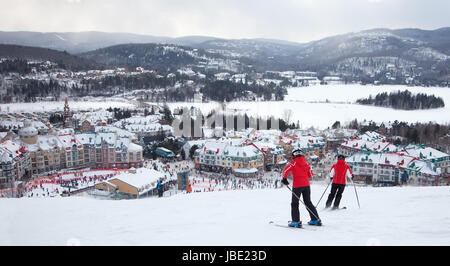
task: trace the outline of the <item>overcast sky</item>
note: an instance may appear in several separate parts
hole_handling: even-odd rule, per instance
[[[0,31],[17,31],[21,30],[45,32],[103,31],[108,32],[126,32],[159,36],[178,37],[190,35],[200,35],[227,38],[268,38],[304,42],[320,39],[324,37],[374,28],[410,28],[433,29],[450,26],[450,0],[0,0]]]

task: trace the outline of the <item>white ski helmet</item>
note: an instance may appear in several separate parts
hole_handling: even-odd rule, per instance
[[[302,156],[300,155],[304,155],[304,153],[302,149],[298,148],[297,148],[293,150],[292,155],[294,158],[297,157]]]

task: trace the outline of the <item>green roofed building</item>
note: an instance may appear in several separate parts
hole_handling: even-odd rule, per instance
[[[171,159],[175,157],[175,154],[171,151],[163,147],[158,147],[155,152],[156,152],[156,154],[160,157],[168,159]]]

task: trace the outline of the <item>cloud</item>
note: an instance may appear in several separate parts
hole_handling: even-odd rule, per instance
[[[449,26],[448,14],[446,14],[450,8],[450,1],[444,0],[423,1],[419,0],[269,0],[117,0],[0,0],[0,30],[8,31],[23,30],[51,32],[87,31],[91,30],[111,32],[128,32],[152,35],[176,37],[190,35],[204,35],[228,38],[272,38],[303,42],[320,39],[327,36],[381,27],[393,28],[412,27],[428,29]]]

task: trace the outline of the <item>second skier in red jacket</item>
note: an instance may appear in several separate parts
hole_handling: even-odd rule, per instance
[[[340,204],[341,199],[346,185],[346,178],[353,178],[353,175],[349,166],[345,161],[345,156],[339,154],[337,163],[333,165],[330,171],[330,177],[333,183],[331,189],[328,199],[326,203],[326,208],[331,207],[334,198],[333,209],[338,209]]]

